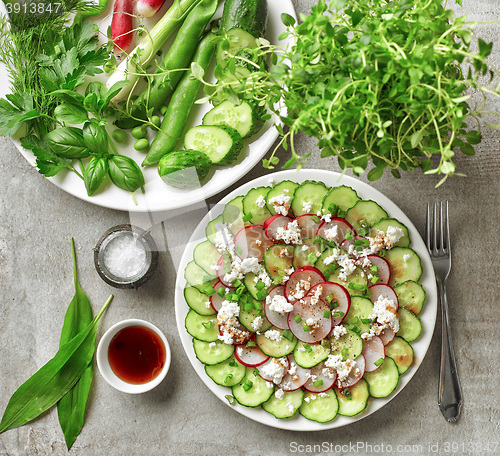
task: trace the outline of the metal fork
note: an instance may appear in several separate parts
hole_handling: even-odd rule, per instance
[[[457,372],[452,342],[448,312],[448,306],[446,292],[446,283],[451,267],[451,249],[449,229],[448,206],[447,200],[444,206],[442,201],[434,204],[432,218],[429,203],[427,207],[426,228],[426,244],[429,251],[435,272],[442,314],[442,336],[441,359],[438,402],[440,410],[447,421],[455,422],[459,416],[462,403],[462,397],[460,384]]]

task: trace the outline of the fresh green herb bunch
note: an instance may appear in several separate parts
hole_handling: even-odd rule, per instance
[[[448,177],[455,174],[454,151],[457,147],[466,155],[474,155],[474,146],[481,141],[480,126],[481,106],[474,108],[467,103],[470,89],[499,96],[497,90],[488,88],[495,73],[485,62],[493,46],[478,38],[478,53],[470,51],[474,24],[466,22],[466,17],[455,18],[453,12],[442,7],[441,0],[331,0],[328,5],[322,0],[312,8],[310,16],[301,15],[300,25],[288,14],[281,17],[288,30],[279,39],[288,38],[295,43],[284,51],[272,47],[267,50],[275,64],[269,72],[256,72],[244,88],[245,97],[255,98],[279,114],[273,105],[281,98],[288,114],[279,116],[290,129],[282,135],[291,146],[291,158],[285,165],[302,164],[306,157],[297,155],[292,138],[300,131],[318,139],[322,157],[336,156],[342,169],[351,168],[356,175],[365,172],[371,160],[374,166],[368,173],[369,180],[377,180],[388,167],[396,178],[400,172],[420,168],[425,172],[444,175],[438,186]],[[273,155],[264,165],[272,168],[279,160]],[[433,156],[439,157],[439,161],[432,161]]]

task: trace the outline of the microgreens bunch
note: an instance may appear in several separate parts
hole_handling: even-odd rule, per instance
[[[427,174],[437,173],[444,176],[439,185],[452,175],[458,175],[453,159],[457,148],[465,155],[474,155],[474,146],[482,140],[479,123],[486,94],[500,95],[490,84],[496,73],[486,62],[493,46],[478,38],[478,53],[470,50],[475,23],[466,23],[466,17],[455,17],[452,11],[444,8],[439,0],[331,0],[328,5],[321,0],[312,9],[309,16],[300,15],[301,23],[297,24],[291,16],[284,14],[281,19],[288,29],[279,37],[293,43],[287,49],[262,45],[255,51],[271,58],[273,67],[254,72],[246,81],[224,82],[217,89],[217,96],[229,97],[239,93],[245,98],[255,99],[276,113],[288,130],[280,130],[283,146],[290,145],[291,157],[283,166],[302,165],[308,155],[299,155],[294,146],[294,137],[299,131],[318,139],[322,157],[336,156],[342,169],[351,168],[356,175],[365,172],[372,161],[373,167],[368,173],[368,180],[377,180],[388,167],[395,177],[400,177],[400,170],[409,171],[420,168]],[[468,103],[470,89],[479,91],[483,96],[483,104],[474,107]],[[274,153],[263,165],[272,168],[279,162]],[[286,110],[286,115],[280,110],[279,102]]]

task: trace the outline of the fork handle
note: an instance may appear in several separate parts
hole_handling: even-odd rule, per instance
[[[448,314],[448,305],[445,284],[438,281],[438,287],[440,299],[442,315],[442,338],[439,393],[438,403],[441,411],[446,420],[453,423],[459,416],[462,403],[462,398],[461,389],[456,367]]]

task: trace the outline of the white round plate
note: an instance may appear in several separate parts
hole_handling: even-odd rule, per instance
[[[111,185],[91,197],[87,195],[83,182],[75,173],[62,171],[57,175],[48,179],[61,189],[81,199],[97,205],[113,209],[134,212],[156,212],[186,207],[204,200],[227,188],[241,178],[259,162],[276,140],[278,133],[269,120],[258,134],[246,140],[242,156],[234,165],[217,168],[209,177],[201,187],[185,190],[167,186],[158,175],[156,167],[143,168],[145,182],[144,193],[139,189],[134,193],[134,197],[129,193]],[[289,42],[278,40],[279,35],[286,30],[281,21],[281,14],[286,13],[296,17],[291,0],[270,0],[268,4],[268,28],[266,37],[271,43],[285,45]],[[144,158],[144,154],[133,149],[134,138],[130,137],[124,146],[117,144],[120,153],[131,156],[139,165]],[[205,105],[196,107],[189,120],[189,126],[200,125],[204,115],[212,106],[205,102]],[[4,66],[0,64],[0,99],[11,91],[7,72]],[[32,166],[36,161],[31,151],[22,148],[19,141],[21,134],[13,139],[16,146]],[[101,21],[95,21],[105,33],[110,22],[109,12],[113,2],[109,3],[106,17]],[[214,17],[221,17],[223,4],[222,2]],[[0,14],[5,12],[5,6],[0,1]],[[106,76],[101,74],[97,79],[105,82]],[[150,131],[148,137],[151,141],[153,137]],[[162,17],[160,11],[157,17]],[[146,21],[146,26],[152,25]]]
[[[392,201],[377,190],[359,180],[330,171],[305,169],[298,172],[294,170],[283,171],[260,177],[243,185],[222,199],[204,218],[195,230],[184,252],[179,265],[175,294],[175,307],[177,324],[183,346],[192,365],[197,373],[210,390],[227,405],[243,415],[268,426],[292,431],[312,431],[332,429],[356,422],[380,409],[395,397],[409,382],[422,362],[430,344],[435,324],[437,312],[437,293],[434,272],[428,252],[419,233],[410,220]],[[412,345],[414,352],[414,363],[406,373],[402,375],[395,391],[389,397],[378,399],[371,398],[365,411],[354,417],[337,416],[332,422],[320,423],[308,420],[299,414],[289,419],[278,419],[260,408],[248,408],[238,404],[230,405],[224,395],[230,394],[230,389],[218,385],[205,373],[204,366],[195,356],[191,337],[187,332],[184,325],[185,318],[189,309],[184,299],[183,291],[186,285],[184,271],[188,262],[192,260],[194,247],[205,238],[205,228],[209,221],[221,214],[225,204],[237,196],[244,195],[252,188],[269,185],[270,178],[277,183],[284,180],[290,180],[300,183],[307,180],[319,181],[330,187],[345,185],[352,187],[362,199],[371,199],[380,204],[390,216],[395,218],[408,227],[412,242],[411,246],[421,258],[423,273],[420,281],[426,292],[426,301],[422,311],[419,315],[423,328],[421,335]]]

